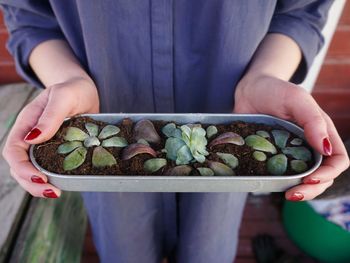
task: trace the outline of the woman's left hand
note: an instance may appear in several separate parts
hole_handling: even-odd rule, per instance
[[[246,77],[241,80],[236,89],[235,96],[235,102],[234,113],[248,113],[252,114],[256,113],[273,115],[282,119],[288,120],[296,123],[304,129],[306,138],[308,142],[312,147],[325,156],[323,163],[315,172],[303,179],[303,183],[288,190],[285,194],[286,199],[294,201],[309,200],[314,198],[319,195],[332,185],[334,179],[349,167],[349,158],[342,141],[330,117],[323,111],[310,94],[297,85],[266,75],[259,75],[261,76]]]

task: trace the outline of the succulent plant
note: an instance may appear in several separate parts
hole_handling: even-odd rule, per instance
[[[287,168],[287,157],[283,154],[279,154],[272,156],[267,162],[267,168],[270,173],[274,175],[282,175],[286,172]]]
[[[258,161],[266,161],[267,157],[266,154],[260,151],[254,151],[253,154],[254,159],[256,159]]]
[[[150,120],[144,119],[139,121],[135,124],[134,131],[134,139],[137,141],[142,139],[148,142],[149,143],[158,143],[162,140],[161,139],[156,130],[153,124]]]
[[[208,126],[206,130],[207,136],[208,139],[212,137],[213,136],[218,133],[218,132],[217,128],[213,125],[209,126]]]
[[[256,132],[256,135],[258,135],[264,138],[270,138],[270,136],[268,132],[261,130],[260,130]]]
[[[85,123],[86,132],[76,127],[68,127],[63,138],[66,142],[60,145],[56,151],[60,154],[68,154],[63,161],[63,168],[66,172],[77,168],[84,163],[87,153],[87,148],[96,147],[93,149],[92,160],[93,167],[100,168],[115,165],[117,162],[113,155],[103,147],[124,147],[128,145],[127,141],[124,138],[115,136],[121,131],[117,126],[111,125],[107,125],[98,133],[99,129],[98,125],[91,123]]]
[[[212,169],[205,167],[198,167],[197,170],[199,171],[200,175],[205,176],[214,176],[214,171]]]
[[[216,154],[222,159],[224,163],[230,167],[230,168],[235,169],[239,164],[238,158],[233,155],[233,154],[217,152]]]
[[[154,158],[147,160],[144,164],[144,169],[146,172],[153,173],[157,171],[163,167],[166,166],[167,162],[166,159],[162,158]]]
[[[280,148],[285,148],[286,146],[286,144],[290,135],[291,134],[287,131],[283,130],[274,130],[273,129],[272,134],[274,137],[275,144]]]
[[[287,155],[291,155],[294,159],[306,161],[310,161],[312,157],[312,155],[310,151],[305,147],[302,146],[298,147],[287,147],[283,149],[282,150],[283,153]]]
[[[170,176],[186,176],[190,175],[192,171],[192,167],[188,165],[178,165],[180,166],[176,166],[169,170],[167,174]]]
[[[298,146],[302,145],[303,141],[303,140],[299,138],[295,138],[291,140],[290,143],[291,145]]]
[[[210,161],[209,160],[208,165],[211,170],[213,170],[215,176],[234,176],[235,174],[233,170],[228,166],[220,162]]]
[[[149,154],[154,157],[156,157],[156,152],[149,146],[145,144],[139,143],[133,143],[135,144],[131,144],[124,149],[122,155],[122,160],[128,160],[135,156],[139,154]]]
[[[209,146],[210,148],[216,145],[225,144],[232,144],[237,145],[239,146],[244,145],[245,141],[244,140],[241,136],[236,133],[232,132],[228,132],[224,133],[215,138],[214,140],[210,142]]]
[[[291,169],[296,172],[299,173],[301,173],[307,170],[308,166],[307,166],[306,162],[305,162],[301,160],[293,160],[289,163],[291,164]]]
[[[312,157],[311,152],[305,147],[299,145],[303,145],[303,140],[299,138],[295,138],[290,141],[291,145],[301,146],[299,147],[286,147],[290,134],[288,131],[282,130],[271,130],[273,137],[276,146],[283,152],[278,154],[276,147],[268,140],[265,138],[270,138],[269,134],[265,131],[259,130],[261,131],[257,131],[255,135],[250,135],[245,138],[246,144],[256,150],[258,150],[253,152],[253,158],[259,161],[265,161],[267,158],[265,151],[273,155],[268,159],[267,164],[267,168],[268,172],[274,175],[280,175],[284,174],[287,170],[288,164],[288,160],[287,155],[295,159],[290,161],[290,166],[292,170],[298,173],[305,171],[308,167],[306,161],[310,161]]]
[[[163,127],[162,131],[168,138],[165,144],[165,149],[167,154],[167,158],[176,162],[177,165],[183,165],[188,164],[195,161],[202,163],[205,161],[205,157],[209,154],[206,149],[207,141],[206,137],[206,132],[203,128],[196,126],[191,127],[187,125],[183,125],[179,128],[174,124],[169,124]],[[181,137],[179,136],[181,131]]]
[[[245,140],[246,144],[254,149],[259,151],[268,152],[272,154],[276,154],[277,152],[277,150],[273,144],[266,139],[258,135],[250,135],[245,138]]]

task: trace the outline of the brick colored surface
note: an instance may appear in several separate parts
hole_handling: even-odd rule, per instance
[[[349,56],[350,54],[350,25],[338,25],[337,29],[335,33],[328,51],[328,55],[330,56],[337,57],[343,57],[344,55]]]
[[[5,84],[19,82],[23,82],[22,78],[20,78],[16,72],[14,64],[13,59],[10,55],[6,49],[5,45],[8,38],[8,34],[3,21],[3,17],[1,11],[0,12],[0,85]]]
[[[313,92],[313,96],[322,108],[327,112],[334,122],[343,140],[350,138],[350,1],[347,1],[339,24],[333,38],[324,63],[322,67]]]

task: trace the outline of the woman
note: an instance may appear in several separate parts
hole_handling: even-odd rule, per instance
[[[286,191],[286,198],[294,201],[309,200],[323,192],[348,165],[349,161],[340,138],[330,118],[321,109],[309,94],[294,84],[302,81],[314,57],[322,44],[321,30],[331,1],[278,1],[274,0],[262,1],[183,1],[162,0],[140,1],[57,1],[1,0],[10,36],[8,46],[16,61],[18,71],[28,81],[46,89],[20,113],[4,147],[4,156],[10,165],[13,177],[33,196],[55,198],[61,194],[60,190],[47,183],[47,178],[30,164],[27,153],[29,145],[44,142],[53,136],[65,118],[82,113],[114,112],[214,112],[265,113],[296,122],[305,129],[306,139],[315,149],[327,157],[321,168],[306,178],[302,184]],[[246,193],[85,193],[83,196],[93,230],[95,244],[102,262],[159,262],[165,254],[178,262],[232,262],[236,253],[237,236]]]

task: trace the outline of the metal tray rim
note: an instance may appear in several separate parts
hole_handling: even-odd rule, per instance
[[[34,151],[34,145],[31,145],[29,150],[30,160],[37,169],[48,176],[60,179],[69,179],[92,180],[90,179],[107,180],[115,179],[124,180],[154,180],[165,179],[170,181],[175,180],[185,180],[189,181],[196,180],[194,181],[202,180],[206,181],[227,180],[232,181],[230,180],[238,181],[243,180],[254,181],[259,180],[263,181],[276,180],[289,180],[302,178],[314,172],[320,165],[322,161],[322,156],[314,150],[313,153],[315,160],[315,165],[305,172],[300,174],[280,176],[265,175],[255,176],[242,175],[230,177],[210,177],[188,176],[172,176],[132,175],[75,175],[59,174],[48,171],[40,166],[36,161],[33,151]],[[218,117],[254,117],[272,119],[286,124],[293,127],[301,132],[304,131],[300,127],[293,123],[276,117],[264,114],[238,114],[192,113],[170,113],[172,114],[164,113],[112,113],[104,113],[102,114],[83,114],[79,116],[95,117],[114,116],[127,117],[125,116],[134,117],[144,117],[157,116],[161,117],[170,115],[179,117],[183,116]],[[71,118],[67,118],[64,120],[68,120]]]

